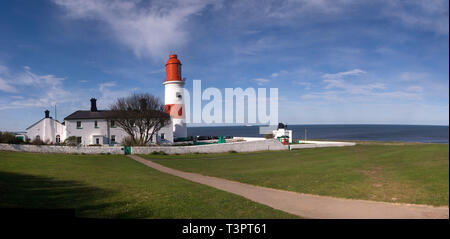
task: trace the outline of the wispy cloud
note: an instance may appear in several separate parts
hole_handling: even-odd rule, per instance
[[[213,1],[195,0],[178,0],[155,2],[150,5],[146,6],[141,1],[134,1],[116,0],[112,1],[102,0],[53,0],[53,2],[67,10],[69,17],[76,19],[82,19],[97,20],[103,22],[119,42],[130,48],[137,57],[150,57],[158,60],[167,56],[168,52],[178,50],[188,41],[189,37],[187,28],[183,27],[189,19],[191,17],[199,13],[208,5],[214,3]]]
[[[289,72],[285,70],[280,70],[282,71],[272,73],[271,76],[272,78],[276,78],[280,76],[284,76],[288,74],[289,74]]]
[[[402,81],[417,81],[426,80],[430,78],[430,74],[423,72],[402,72],[398,78]]]
[[[339,102],[377,102],[396,99],[397,100],[404,100],[408,101],[413,100],[422,100],[422,88],[418,86],[412,86],[405,90],[396,90],[391,87],[388,87],[385,83],[363,80],[364,83],[355,84],[351,81],[357,78],[360,83],[362,74],[368,73],[359,69],[355,69],[349,71],[343,72],[323,74],[322,77],[325,84],[321,91],[312,92],[302,95],[302,99],[307,100],[321,100]],[[345,78],[352,75],[352,79],[347,79]]]
[[[8,97],[4,96],[0,103],[0,109],[11,109],[18,108],[37,107],[50,106],[56,103],[62,103],[70,101],[75,98],[73,93],[70,91],[65,89],[62,83],[65,79],[65,78],[52,75],[42,75],[32,72],[30,67],[25,66],[21,72],[13,73],[11,74],[9,69],[5,68],[8,71],[2,71],[5,73],[0,73],[0,90],[2,89],[13,95],[9,96]],[[26,95],[15,95],[14,94],[19,92],[26,93]]]
[[[270,80],[265,78],[257,78],[252,80],[255,81],[259,86],[260,84],[260,86],[265,84],[269,82],[270,82]]]
[[[325,89],[339,89],[343,90],[347,93],[356,94],[367,94],[367,93],[377,89],[384,89],[386,88],[384,84],[380,83],[363,84],[357,85],[359,84],[353,84],[343,80],[338,80],[334,79],[332,80],[324,80],[324,82],[328,84],[325,87]]]
[[[406,88],[406,91],[418,92],[422,92],[423,91],[423,87],[415,85],[414,86],[410,86]]]
[[[400,21],[401,23],[410,28],[417,28],[430,31],[440,34],[449,35],[449,0],[432,0],[428,1],[416,0],[409,0],[407,1],[385,1],[385,6],[383,10],[384,14],[392,17]]]
[[[0,91],[3,91],[9,93],[14,93],[18,92],[17,89],[8,82],[0,77]]]
[[[449,4],[448,0],[433,0],[429,1],[415,0],[401,1],[403,0],[376,0],[367,2],[358,0],[305,0],[283,1],[270,0],[266,1],[252,0],[247,1],[237,1],[232,4],[232,11],[235,12],[234,17],[238,16],[239,21],[244,22],[259,23],[263,22],[268,25],[293,25],[301,25],[305,22],[323,21],[329,19],[333,20],[348,16],[353,10],[365,5],[371,5],[371,10],[374,16],[382,16],[398,24],[404,25],[409,28],[416,28],[441,34],[449,35]],[[291,19],[307,19],[307,21],[294,21]]]
[[[233,46],[233,50],[236,55],[258,56],[270,50],[281,47],[282,45],[280,39],[277,39],[273,37],[262,37],[246,42],[241,42]]]
[[[348,71],[344,72],[340,72],[331,74],[325,74],[321,77],[328,79],[340,79],[346,76],[351,76],[358,75],[366,73],[365,71],[359,69],[355,69],[353,70]]]
[[[132,92],[134,92],[138,90],[137,88],[125,89],[121,88],[117,90],[117,86],[116,82],[111,81],[113,82],[106,82],[99,84],[99,88],[98,91],[100,95],[98,102],[99,108],[103,108],[104,109],[109,108],[109,106],[115,102],[118,98],[123,97],[129,96]]]

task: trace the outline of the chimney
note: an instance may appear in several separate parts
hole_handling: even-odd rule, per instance
[[[50,118],[49,115],[50,111],[49,110],[45,110],[45,118]]]
[[[97,111],[96,100],[95,98],[92,98],[90,99],[91,103],[91,110],[92,112],[96,112]]]

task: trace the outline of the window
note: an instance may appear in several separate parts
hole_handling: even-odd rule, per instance
[[[99,139],[100,138],[96,138],[96,144],[100,144]]]
[[[81,121],[77,121],[77,128],[80,129],[81,129],[82,125],[81,126]]]
[[[40,136],[38,134],[35,138],[36,141],[40,141]]]
[[[111,135],[111,142],[114,143],[115,143],[115,135]]]
[[[180,101],[182,98],[182,96],[180,92],[178,92],[177,91],[176,96]]]
[[[97,128],[98,128],[98,122],[96,120],[94,123],[94,127]]]
[[[165,135],[164,133],[161,133],[161,139],[164,139]]]
[[[77,141],[77,144],[81,144],[82,142],[82,137],[76,137]]]
[[[60,143],[60,135],[56,135],[56,143]]]
[[[115,121],[113,119],[111,122],[111,128],[115,128]]]

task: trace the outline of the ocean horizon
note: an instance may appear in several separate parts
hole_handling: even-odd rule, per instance
[[[387,141],[410,142],[435,143],[449,143],[449,125],[412,125],[390,124],[302,124],[288,125],[287,128],[293,131],[293,139],[305,139],[305,130],[307,139],[346,140],[371,141]],[[226,136],[249,137],[263,137],[264,135],[259,134],[259,127],[264,125],[240,125],[236,126],[188,126],[188,136]]]

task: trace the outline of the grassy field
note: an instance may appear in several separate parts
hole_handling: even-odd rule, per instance
[[[251,184],[305,193],[357,199],[393,202],[436,205],[449,205],[449,144],[426,144],[382,142],[361,142],[361,145],[350,147],[320,148],[272,152],[242,153],[175,155],[141,155],[163,165],[181,170],[229,179]]]
[[[295,218],[294,216],[253,202],[241,197],[162,173],[140,164],[122,155],[73,155],[21,153],[0,151],[0,208],[75,208],[77,216],[86,217],[115,218]]]

